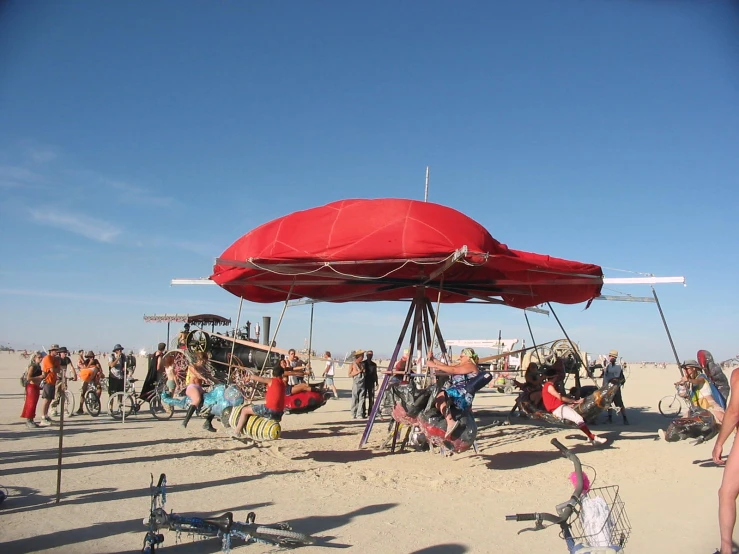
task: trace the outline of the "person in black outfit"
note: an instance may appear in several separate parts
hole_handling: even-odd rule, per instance
[[[378,383],[377,364],[372,360],[373,356],[373,351],[370,350],[365,353],[365,359],[362,363],[364,368],[364,380],[366,395],[365,394],[366,401],[363,401],[362,414],[362,418],[366,417],[371,411],[375,401],[375,393]]]

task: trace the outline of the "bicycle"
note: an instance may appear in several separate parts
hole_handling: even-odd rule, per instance
[[[118,392],[111,394],[108,403],[108,414],[114,419],[118,420],[138,414],[143,404],[148,401],[150,411],[153,416],[158,419],[168,419],[172,417],[174,411],[166,410],[161,401],[161,382],[156,385],[152,390],[141,396],[135,391],[135,384],[138,380],[133,378],[126,380],[123,392]]]
[[[56,384],[55,397],[51,403],[48,413],[51,419],[55,419],[59,417],[59,407],[61,403],[62,395],[64,396],[64,411],[65,419],[71,418],[74,414],[75,400],[75,396],[67,387],[66,379],[57,385]]]
[[[166,512],[166,474],[161,474],[155,488],[152,474],[150,483],[151,503],[149,518],[142,521],[148,528],[141,553],[153,554],[164,541],[164,535],[159,533],[160,527],[180,533],[182,532],[207,538],[220,537],[222,541],[222,553],[230,553],[231,539],[235,537],[242,539],[246,544],[257,542],[273,546],[292,547],[314,544],[315,539],[309,535],[292,531],[286,522],[270,526],[256,525],[254,512],[248,513],[246,522],[233,521],[233,512],[227,512],[215,518],[186,517]]]
[[[661,399],[658,404],[658,410],[664,417],[672,419],[679,417],[683,410],[684,405],[687,412],[692,405],[690,398],[690,388],[684,385],[675,385],[675,394],[666,396]]]
[[[585,483],[579,458],[555,438],[550,441],[566,457],[574,464],[576,480],[575,490],[569,500],[556,506],[557,515],[549,513],[522,513],[506,516],[506,521],[535,521],[535,527],[521,530],[519,534],[526,531],[538,531],[549,527],[542,524],[546,521],[561,528],[560,536],[565,540],[570,554],[595,554],[622,553],[631,531],[631,527],[618,491],[618,486],[609,486],[589,489],[584,492]]]
[[[101,403],[100,398],[102,389],[101,385],[93,381],[82,384],[88,387],[83,394],[82,401],[88,414],[93,417],[97,417],[101,411]]]

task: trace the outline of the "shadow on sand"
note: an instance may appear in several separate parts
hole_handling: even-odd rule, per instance
[[[61,496],[60,505],[91,504],[150,496],[149,486],[145,488],[129,490],[121,490],[114,488],[105,488],[70,491],[64,492]],[[49,507],[55,500],[55,495],[40,495],[38,490],[25,487],[9,487],[10,496],[3,505],[2,513],[15,513],[28,512]],[[277,471],[265,472],[251,476],[238,476],[220,480],[178,485],[168,485],[167,490],[168,494],[248,482],[272,475],[283,475],[293,473],[300,473],[300,470]],[[269,504],[260,504],[262,507]]]

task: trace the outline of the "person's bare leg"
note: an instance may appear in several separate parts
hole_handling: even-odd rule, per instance
[[[456,425],[456,422],[452,416],[451,411],[448,407],[448,403],[446,399],[446,395],[442,391],[436,398],[435,404],[440,413],[444,416],[447,426],[446,437],[450,437],[451,433]]]
[[[44,398],[42,406],[42,417],[45,419],[49,418],[48,417],[48,411],[52,400]]]
[[[239,420],[235,429],[234,430],[234,434],[238,435],[241,433],[249,415],[254,415],[254,412],[252,406],[247,406],[243,408],[240,414]]]
[[[736,520],[736,501],[739,494],[739,446],[737,446],[739,442],[735,440],[731,450],[724,470],[722,482],[718,493],[719,499],[719,524],[721,540],[720,554],[732,554],[733,539],[732,541],[733,532]]]
[[[335,398],[337,398],[339,397],[337,389],[335,385],[333,384],[332,383],[331,388],[332,390]]]
[[[294,385],[292,388],[292,394],[294,394],[302,392],[309,392],[312,390],[310,385],[307,383],[301,383]]]

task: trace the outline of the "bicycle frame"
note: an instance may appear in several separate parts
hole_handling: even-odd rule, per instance
[[[143,552],[149,554],[156,552],[157,546],[164,542],[164,536],[157,531],[162,527],[178,532],[183,532],[204,537],[220,537],[222,541],[221,552],[230,553],[232,536],[239,538],[248,543],[257,542],[273,546],[289,544],[296,545],[312,544],[315,540],[308,535],[292,532],[288,524],[279,524],[269,527],[256,525],[254,512],[249,512],[246,522],[233,521],[233,512],[227,512],[217,518],[186,517],[166,512],[166,475],[162,473],[155,488],[152,474],[150,483],[151,501],[150,516],[144,522],[149,528],[145,537]],[[270,538],[261,538],[260,534]]]
[[[580,504],[583,493],[584,484],[581,464],[578,457],[555,438],[550,441],[566,457],[573,463],[576,476],[576,484],[575,489],[570,499],[556,506],[557,514],[545,513],[524,513],[506,516],[506,521],[535,521],[534,528],[524,529],[518,532],[545,530],[544,521],[560,526],[562,537],[565,541],[569,554],[585,554],[590,552],[604,554],[609,552],[616,553],[622,552],[622,548],[618,546],[606,546],[590,547],[576,544],[575,539],[572,534],[571,525],[569,518]]]

